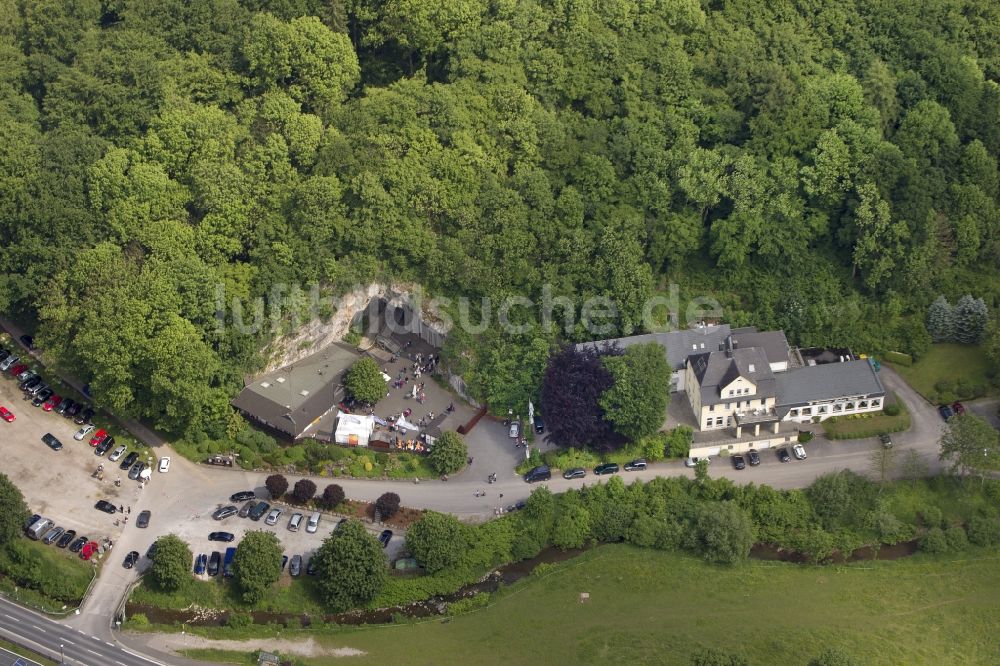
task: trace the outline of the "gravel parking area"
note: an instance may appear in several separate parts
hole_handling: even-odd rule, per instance
[[[97,500],[106,499],[116,505],[127,505],[137,499],[138,485],[123,474],[121,488],[113,484],[119,467],[95,455],[88,437],[82,441],[73,440],[73,435],[81,428],[70,419],[32,406],[20,390],[16,380],[5,373],[0,380],[0,403],[16,415],[14,423],[0,422],[4,452],[0,468],[21,489],[30,510],[51,519],[58,525],[95,539],[106,536],[115,539],[120,530],[114,526],[115,517],[92,508]],[[53,451],[41,441],[41,436],[49,432],[63,443],[63,450]],[[101,462],[105,464],[106,473],[103,482],[91,476]]]

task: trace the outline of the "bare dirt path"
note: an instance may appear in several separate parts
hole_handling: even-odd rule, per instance
[[[282,639],[216,640],[189,634],[154,634],[146,641],[147,645],[161,652],[171,652],[177,654],[183,650],[198,648],[245,652],[260,650],[280,653],[285,655],[292,654],[305,657],[320,657],[324,656],[343,657],[359,656],[367,654],[363,651],[348,647],[324,647],[312,637],[292,640]]]

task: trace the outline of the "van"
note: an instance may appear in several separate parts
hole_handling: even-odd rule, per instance
[[[39,540],[47,530],[53,526],[53,521],[43,518],[34,523],[27,531],[27,536],[34,540]]]
[[[294,513],[291,517],[288,526],[288,530],[293,532],[298,531],[300,525],[303,518],[303,515],[300,513]]]
[[[235,547],[231,547],[226,550],[223,560],[223,576],[227,578],[233,576],[232,567],[232,563],[237,550]]]
[[[306,530],[309,533],[314,533],[318,530],[318,526],[320,521],[321,514],[317,512],[311,515],[308,520]]]
[[[532,469],[524,476],[524,480],[528,483],[532,483],[540,481],[546,481],[551,479],[551,472],[549,466],[538,466]]]

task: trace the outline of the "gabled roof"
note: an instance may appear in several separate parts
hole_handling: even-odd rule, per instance
[[[776,375],[777,389],[777,405],[784,406],[803,404],[810,402],[855,396],[883,396],[886,390],[868,360],[857,360],[838,363],[832,363],[794,368]]]
[[[607,345],[617,345],[623,349],[636,344],[657,343],[664,347],[669,367],[673,370],[679,370],[685,367],[685,362],[690,355],[718,349],[730,332],[729,325],[718,325],[643,335],[576,344],[576,349],[580,350],[591,346],[599,352]]]
[[[722,389],[739,377],[743,377],[757,386],[752,398],[770,397],[775,395],[775,377],[761,348],[737,348],[728,353],[724,350],[708,352],[691,356],[689,362],[701,388],[701,402],[704,406],[746,399],[742,396],[721,396]]]

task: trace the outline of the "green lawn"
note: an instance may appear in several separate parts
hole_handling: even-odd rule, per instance
[[[23,555],[23,560],[6,548],[0,550],[0,591],[20,603],[52,612],[60,612],[73,607],[81,600],[94,575],[94,568],[92,564],[81,560],[76,554],[24,538],[17,540],[17,547]],[[30,588],[17,581],[33,581]]]
[[[949,343],[934,344],[921,359],[909,367],[898,365],[892,365],[916,391],[932,402],[937,402],[936,397],[938,392],[934,385],[941,381],[961,381],[972,384],[984,384],[988,390],[991,385],[989,374],[992,370],[992,364],[980,346]]]
[[[491,607],[449,619],[436,618],[422,623],[362,628],[326,628],[310,633],[282,629],[281,638],[314,636],[330,648],[356,648],[367,654],[351,658],[349,663],[506,664],[687,664],[696,648],[712,646],[743,654],[753,664],[804,664],[825,646],[838,647],[862,664],[985,664],[998,662],[996,627],[1000,625],[1000,570],[996,552],[971,551],[960,557],[936,559],[920,555],[906,560],[819,567],[755,561],[732,569],[709,566],[692,557],[613,544],[555,567],[503,593]],[[245,655],[199,650],[199,657],[246,664]],[[297,658],[295,664],[335,664],[345,658]],[[254,626],[251,636],[262,637],[269,630]],[[580,603],[579,593],[590,593],[590,601]],[[234,638],[234,634],[212,630],[221,637]]]
[[[320,614],[324,612],[312,578],[308,577],[292,578],[285,576],[269,589],[263,601],[254,606],[246,605],[241,599],[235,584],[231,580],[220,577],[206,581],[191,578],[175,593],[161,592],[144,583],[137,587],[130,598],[131,603],[149,604],[168,609],[183,609],[195,604],[206,608],[269,611],[279,612]]]

